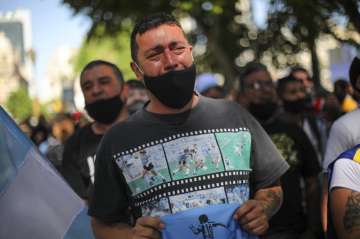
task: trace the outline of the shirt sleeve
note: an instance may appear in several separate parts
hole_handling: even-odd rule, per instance
[[[326,148],[325,155],[322,167],[323,168],[323,172],[327,172],[329,164],[335,160],[340,154],[349,148],[353,146],[349,141],[349,135],[352,135],[347,132],[347,127],[340,122],[338,121],[339,122],[335,122],[331,128]]]
[[[115,160],[112,156],[111,149],[111,140],[105,136],[101,142],[96,155],[95,168],[95,179],[93,193],[88,213],[91,216],[96,218],[105,223],[116,223],[120,222],[130,224],[130,215],[129,189],[128,189],[121,171],[117,166]]]
[[[61,172],[63,176],[67,182],[71,187],[81,198],[86,199],[88,198],[87,189],[81,174],[80,165],[80,151],[79,153],[80,148],[78,139],[79,137],[79,130],[68,139],[68,140],[65,144],[63,153],[62,158],[63,156],[63,163]]]
[[[288,170],[289,166],[286,161],[285,161],[268,135],[262,127],[248,112],[244,110],[242,114],[246,117],[247,121],[250,131],[252,139],[251,159],[252,167],[253,172],[251,180],[255,191],[254,192],[262,188],[265,188],[273,184]]]
[[[360,164],[352,160],[346,159],[340,159],[335,162],[335,163],[332,176],[330,183],[330,190],[331,190],[336,187],[341,187],[353,190],[354,191],[360,192]]]

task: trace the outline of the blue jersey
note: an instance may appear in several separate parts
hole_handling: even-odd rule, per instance
[[[165,229],[162,230],[162,238],[165,239],[238,239],[256,239],[258,236],[251,235],[241,229],[238,221],[233,218],[233,216],[240,204],[232,204],[212,205],[210,206],[186,210],[172,215],[168,215],[161,217],[162,222],[165,223]]]
[[[330,193],[330,184],[332,179],[333,173],[333,169],[336,161],[340,159],[347,159],[355,161],[359,163],[360,163],[360,144],[359,144],[354,147],[340,154],[328,167],[328,185],[329,195]],[[331,216],[330,203],[330,198],[329,196],[328,205],[328,229],[327,231],[328,239],[335,239],[337,238],[334,226],[333,220]]]

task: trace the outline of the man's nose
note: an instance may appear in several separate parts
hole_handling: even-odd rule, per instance
[[[102,87],[98,84],[95,84],[92,89],[92,95],[96,97],[97,96],[98,96],[102,95],[103,91]]]
[[[166,71],[169,71],[175,69],[177,66],[178,65],[175,59],[174,60],[174,56],[170,49],[165,49],[163,53],[164,65]]]

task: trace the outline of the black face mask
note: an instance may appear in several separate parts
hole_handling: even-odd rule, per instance
[[[86,104],[85,108],[90,117],[94,119],[96,121],[105,124],[110,124],[114,122],[117,118],[123,106],[123,103],[119,96],[120,95],[117,95],[113,97],[108,99],[102,99],[89,104]]]
[[[306,100],[304,99],[297,99],[299,100],[291,101],[283,100],[283,102],[284,110],[291,113],[300,113],[305,111],[306,107]]]
[[[128,111],[130,115],[136,112],[136,111],[141,109],[145,105],[146,101],[141,100],[137,100],[135,101],[130,105],[128,107]]]
[[[257,119],[261,121],[266,121],[272,117],[275,112],[277,108],[277,104],[274,102],[268,102],[270,103],[265,103],[257,104],[251,103],[249,106],[249,112]]]
[[[190,101],[192,97],[195,84],[196,74],[196,68],[194,63],[193,65],[183,70],[173,71],[168,72],[162,75],[155,77],[151,77],[144,75],[144,82],[148,90],[162,103],[167,106],[171,108],[181,109]]]

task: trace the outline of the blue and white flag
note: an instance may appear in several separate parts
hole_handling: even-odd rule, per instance
[[[47,239],[73,239],[94,238],[90,225],[90,218],[86,215],[87,210],[86,206],[82,200],[78,197],[55,170],[49,162],[42,157],[36,148],[32,143],[21,131],[0,105],[0,220],[0,239],[22,239],[26,238]]]
[[[165,239],[238,239],[257,239],[258,237],[254,235],[251,235],[242,229],[238,221],[233,218],[235,212],[238,208],[240,204],[222,204],[218,205],[211,205],[206,207],[202,207],[190,209],[174,214],[161,217],[162,222],[165,223],[165,227],[162,231],[162,238]]]

